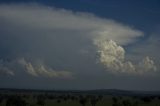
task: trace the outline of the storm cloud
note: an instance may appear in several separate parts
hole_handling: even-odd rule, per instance
[[[147,73],[148,74],[147,72],[154,72],[155,70],[155,73],[157,69],[153,60],[151,60],[148,56],[146,57],[141,61],[137,64],[136,62],[135,64],[130,61],[127,61],[126,59],[125,52],[124,48],[116,44],[117,43],[111,40],[106,41],[104,42],[101,41],[95,44],[98,46],[99,51],[98,52],[99,56],[100,60],[99,58],[100,63],[101,63],[112,72],[115,73],[120,73],[118,72],[122,73],[135,74],[142,75]]]
[[[72,76],[72,73],[77,73],[82,71],[80,67],[86,66],[87,62],[92,60],[96,63],[97,59],[101,65],[102,63],[108,72],[115,73],[140,74],[149,72],[156,71],[156,67],[153,60],[147,57],[136,65],[132,62],[127,60],[125,56],[126,52],[123,47],[135,41],[140,37],[144,36],[143,32],[123,24],[110,19],[101,18],[93,14],[80,12],[74,12],[69,10],[61,9],[35,4],[0,4],[0,33],[1,31],[0,38],[0,51],[1,49],[0,57],[3,59],[8,59],[11,61],[19,58],[23,59],[19,62],[22,64],[16,64],[23,66],[26,71],[29,75],[36,76],[59,77],[65,77]],[[5,66],[8,68],[1,68],[3,72],[13,75],[14,71],[9,71],[11,67]],[[96,59],[89,56],[95,57],[98,52],[98,56]],[[43,64],[38,64],[40,63],[36,61],[42,61]],[[86,62],[85,59],[89,59]],[[32,64],[35,63],[36,65]]]

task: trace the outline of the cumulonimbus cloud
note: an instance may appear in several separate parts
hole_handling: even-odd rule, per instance
[[[40,54],[40,57],[46,59],[46,61],[51,61],[50,59],[54,57],[65,57],[65,60],[70,59],[77,58],[76,51],[92,43],[92,46],[95,47],[99,55],[98,61],[101,63],[106,67],[109,72],[118,73],[116,72],[123,73],[131,73],[129,74],[137,73],[135,74],[145,73],[149,71],[155,71],[156,67],[153,61],[148,56],[141,62],[137,65],[130,61],[126,61],[125,50],[122,46],[133,42],[139,37],[143,36],[143,32],[140,31],[110,19],[101,18],[92,14],[88,13],[77,12],[73,12],[69,10],[61,9],[54,8],[36,4],[12,4],[8,5],[4,4],[0,6],[0,22],[4,25],[0,25],[2,27],[1,32],[3,32],[4,36],[2,34],[2,40],[6,39],[6,42],[1,44],[6,46],[9,50],[14,51],[11,55],[14,55],[16,59],[15,53],[25,58],[29,55],[33,58]],[[69,75],[69,73],[61,72],[56,72],[53,70],[42,65],[35,66],[31,63],[24,60],[20,62],[26,67],[28,73],[34,76],[45,75],[54,76]],[[76,61],[69,61],[66,63],[72,65]],[[51,60],[53,61],[59,61],[60,58],[56,59]],[[7,42],[7,38],[14,38],[12,39]],[[86,38],[88,42],[85,44]],[[80,65],[84,63],[79,62]],[[13,43],[7,43],[11,41]],[[27,48],[24,50],[21,48]],[[62,62],[61,64],[67,64]]]
[[[134,63],[130,61],[126,61],[125,56],[125,51],[123,47],[116,44],[117,43],[111,40],[105,40],[104,42],[100,41],[95,43],[98,47],[97,46],[98,50],[100,64],[101,62],[110,72],[115,73],[124,73],[140,75],[147,74],[145,73],[156,71],[157,69],[153,60],[151,60],[148,56],[146,57],[141,61],[137,64],[136,62],[134,65]]]

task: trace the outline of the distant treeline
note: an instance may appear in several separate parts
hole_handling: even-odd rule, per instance
[[[32,92],[37,93],[35,92],[40,93],[57,93],[61,94],[62,92],[62,94],[67,93],[72,93],[79,94],[77,93],[83,94],[81,93],[86,94],[93,94],[98,95],[96,94],[102,95],[100,94],[105,95],[121,96],[160,96],[160,91],[134,91],[126,90],[110,89],[105,89],[89,90],[50,90],[34,89],[24,89],[8,88],[0,88],[0,93],[14,92],[17,93],[17,92],[22,93],[20,92],[25,93],[23,92],[30,93],[34,93]]]

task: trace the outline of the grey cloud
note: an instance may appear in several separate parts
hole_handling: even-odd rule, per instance
[[[139,37],[143,36],[143,32],[140,31],[118,22],[108,19],[104,19],[89,13],[73,12],[69,10],[53,8],[36,4],[18,4],[20,5],[13,4],[7,5],[3,4],[5,5],[0,5],[0,23],[0,27],[3,29],[0,29],[1,35],[0,43],[1,47],[0,49],[5,52],[4,54],[0,54],[13,59],[17,58],[24,57],[26,60],[21,60],[21,64],[26,68],[28,74],[35,76],[49,76],[51,77],[64,76],[71,75],[67,72],[63,71],[54,71],[57,70],[70,70],[72,74],[77,71],[81,72],[83,71],[87,73],[87,68],[89,62],[92,63],[91,67],[93,67],[92,58],[83,56],[87,54],[91,55],[98,51],[100,60],[107,68],[116,70],[115,72],[120,71],[126,73],[135,72],[136,68],[134,64],[129,61],[125,61],[125,51],[122,46],[133,42]],[[46,64],[40,64],[36,65],[32,62],[38,60],[38,59],[42,60]],[[92,52],[85,51],[90,49],[94,51]],[[47,66],[55,67],[55,70]],[[81,67],[84,67],[85,70],[82,70]],[[80,54],[76,52],[81,52]],[[31,61],[26,61],[27,59]]]
[[[23,58],[19,60],[19,62],[23,67],[24,65],[25,70],[26,68],[27,73],[33,76],[37,77],[42,76],[46,77],[50,77],[53,78],[51,77],[60,78],[72,78],[73,77],[71,72],[67,71],[56,71],[49,67],[48,67],[45,65],[41,63],[39,64],[38,62],[38,64],[33,66],[33,64],[29,62],[28,62]]]
[[[160,67],[159,68],[160,61],[159,48],[160,42],[159,42],[160,40],[159,35],[160,33],[158,28],[158,31],[155,31],[151,33],[150,37],[149,37],[144,41],[140,43],[137,45],[135,45],[129,48],[129,52],[131,53],[127,54],[127,58],[128,58],[133,61],[137,61],[137,60],[141,61],[139,59],[143,60],[144,55],[146,58],[147,56],[153,60],[154,60],[153,62],[156,66],[157,71],[159,71]],[[147,58],[144,60],[148,60]],[[151,64],[153,63],[151,62],[150,62]],[[140,62],[143,63],[145,62]]]
[[[15,75],[14,71],[7,67],[2,59],[1,61],[0,59],[0,75],[5,75],[14,76]]]
[[[143,73],[143,71],[144,71],[148,72],[146,71],[152,71],[150,70],[156,71],[157,70],[157,66],[156,68],[155,64],[153,60],[151,60],[148,56],[144,58],[139,64],[139,66]]]
[[[57,71],[50,67],[44,64],[46,63],[38,61],[35,63],[29,62],[24,59],[25,58],[20,58],[18,59],[8,61],[0,60],[0,75],[11,76],[17,76],[19,74],[19,70],[23,71],[29,75],[33,76],[34,77],[39,77],[56,78],[60,78],[71,79],[73,78],[73,74],[69,71],[59,70]]]
[[[40,5],[26,5],[23,4],[19,5],[2,5],[0,6],[0,10],[1,14],[0,15],[1,19],[3,19],[9,22],[13,25],[19,27],[26,28],[22,30],[32,31],[36,30],[40,31],[47,31],[54,34],[52,31],[56,31],[55,30],[59,32],[63,30],[66,31],[66,29],[70,35],[69,31],[73,31],[81,33],[81,36],[90,36],[91,38],[96,37],[97,37],[102,40],[111,39],[118,43],[118,44],[122,44],[124,45],[132,42],[136,39],[135,38],[139,37],[143,35],[143,32],[139,31],[127,26],[117,22],[113,20],[105,19],[103,19],[94,15],[89,13],[73,12],[68,10],[62,9],[58,9],[47,7]]]
[[[159,55],[159,50],[160,40],[159,36],[160,32],[153,32],[148,39],[147,39],[138,45],[133,46],[130,50],[133,55],[136,54],[140,56],[142,56],[140,58],[144,55],[147,55],[148,54],[154,58],[154,59],[159,60],[160,56]]]
[[[23,65],[27,72],[32,75],[37,77],[38,75],[38,74],[30,62],[25,62],[27,61],[23,58],[18,61],[21,65]]]
[[[0,75],[7,75],[14,76],[15,75],[14,72],[6,67],[0,67]]]

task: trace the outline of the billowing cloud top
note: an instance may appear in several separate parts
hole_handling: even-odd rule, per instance
[[[93,47],[99,55],[98,57],[99,63],[101,63],[105,66],[107,71],[115,73],[127,73],[131,74],[135,73],[137,74],[144,73],[152,71],[156,71],[156,67],[153,61],[147,56],[143,61],[136,65],[130,61],[126,61],[125,56],[125,50],[122,46],[126,45],[135,41],[139,37],[143,36],[143,32],[117,22],[113,20],[101,18],[92,14],[87,13],[75,12],[63,9],[59,9],[40,5],[36,4],[21,4],[17,5],[13,4],[8,5],[0,5],[0,27],[3,29],[0,29],[0,38],[0,50],[6,52],[0,54],[5,60],[5,57],[13,59],[24,58],[20,61],[20,65],[24,66],[26,71],[30,74],[34,76],[40,76],[40,75],[52,77],[63,76],[70,76],[75,70],[71,67],[70,69],[69,66],[76,65],[78,70],[78,64],[83,64],[83,55],[76,53],[84,49],[91,50],[89,49]],[[41,64],[37,65],[33,65],[31,62],[39,60],[44,61],[48,66]],[[66,70],[71,69],[71,72],[65,71],[55,71],[51,68],[47,68],[50,67],[56,67],[61,70]],[[12,72],[8,70],[5,72],[13,75],[14,71]],[[26,58],[31,61],[27,63]],[[74,61],[78,61],[77,63]],[[9,67],[5,66],[9,69]],[[1,71],[4,72],[5,70]]]
[[[157,69],[153,60],[152,61],[149,57],[145,57],[142,61],[137,64],[134,64],[130,61],[126,61],[125,58],[125,49],[124,51],[123,47],[117,45],[116,42],[115,42],[111,40],[107,41],[107,40],[103,42],[100,42],[102,41],[96,43],[98,47],[99,51],[98,50],[100,61],[100,62],[104,64],[104,67],[105,65],[107,69],[108,68],[111,72],[115,73],[119,73],[119,72],[123,73],[134,74],[142,75],[147,73],[151,71],[152,73],[152,71],[156,71]]]

